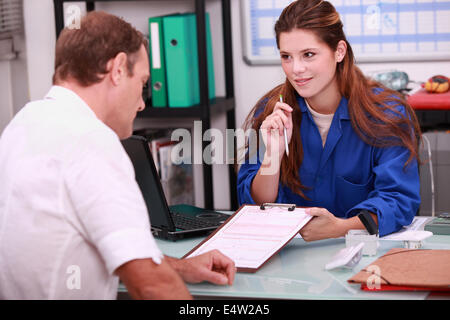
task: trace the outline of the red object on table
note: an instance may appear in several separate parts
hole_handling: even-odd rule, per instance
[[[404,286],[390,285],[385,285],[383,284],[378,287],[380,288],[372,288],[374,289],[369,288],[366,284],[361,284],[361,290],[366,291],[374,291],[372,292],[381,291],[426,291],[435,292],[446,293],[450,292],[450,287],[448,288],[443,288],[423,287]]]
[[[413,109],[420,110],[450,110],[450,90],[444,93],[428,93],[424,88],[416,93],[410,96],[406,99]]]

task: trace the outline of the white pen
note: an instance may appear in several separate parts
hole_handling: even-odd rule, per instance
[[[286,155],[289,156],[289,150],[287,138],[287,132],[286,127],[283,128],[284,132],[284,136],[285,146]],[[280,95],[280,102],[283,103],[283,98],[281,94]]]

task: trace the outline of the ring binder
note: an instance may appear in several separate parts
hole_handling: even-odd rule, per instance
[[[266,207],[273,207],[288,208],[288,211],[294,211],[296,207],[296,205],[295,204],[291,204],[275,203],[262,203],[260,207],[261,210],[265,210]]]

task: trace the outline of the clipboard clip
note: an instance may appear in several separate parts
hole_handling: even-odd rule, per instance
[[[268,207],[274,207],[287,208],[289,212],[290,211],[294,211],[296,207],[296,205],[295,204],[291,204],[275,203],[264,203],[260,205],[260,209],[263,210],[264,210]]]

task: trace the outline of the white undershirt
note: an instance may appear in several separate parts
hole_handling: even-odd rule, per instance
[[[305,98],[306,107],[307,106],[319,131],[322,141],[322,145],[324,146],[326,141],[328,132],[332,122],[334,115],[334,113],[330,114],[323,114],[319,113],[311,108]]]

